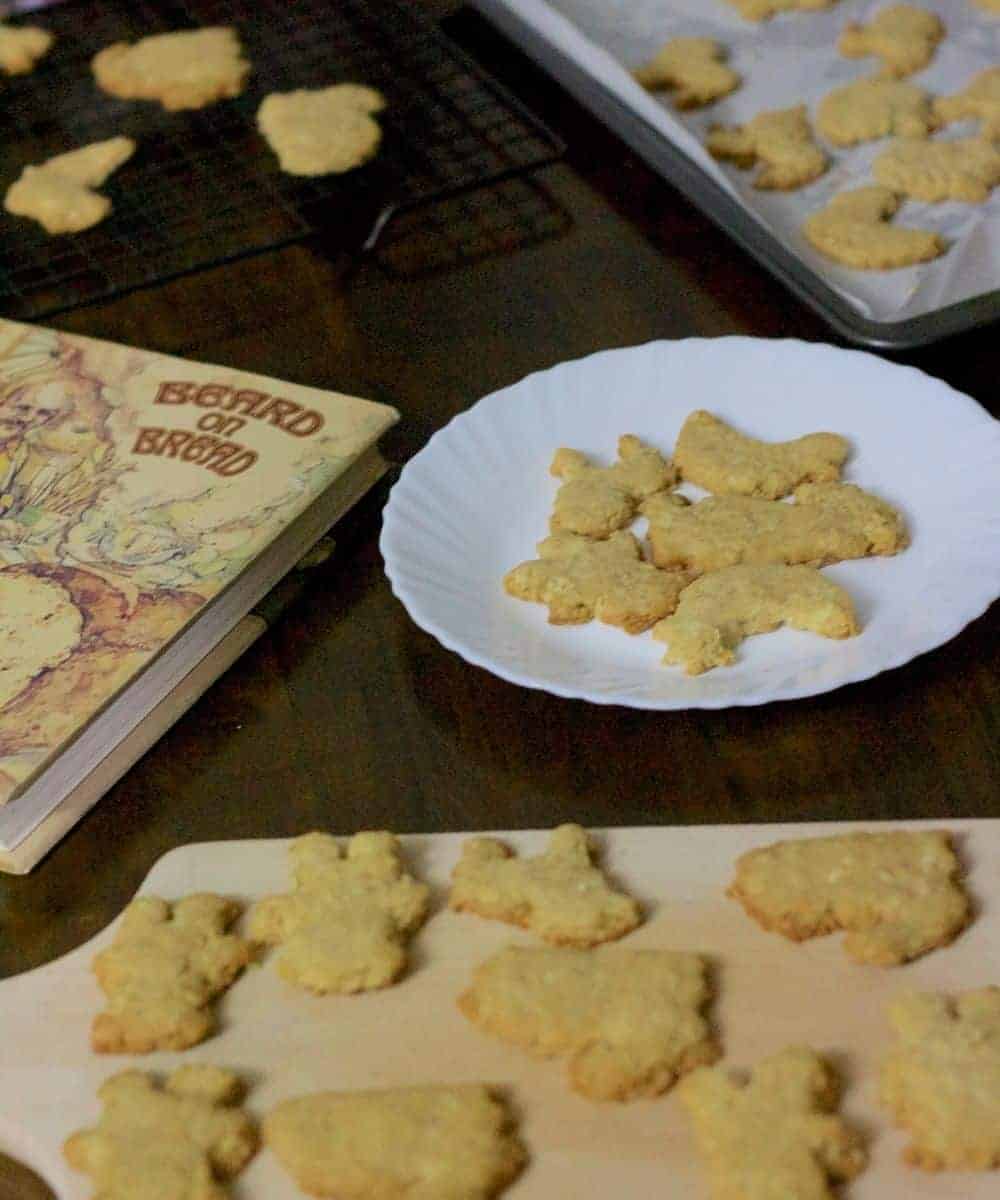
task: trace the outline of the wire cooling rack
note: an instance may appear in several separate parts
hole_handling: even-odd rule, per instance
[[[533,169],[557,158],[564,149],[556,137],[406,0],[107,0],[57,0],[45,3],[7,4],[15,22],[39,23],[56,35],[54,47],[33,73],[6,79],[0,113],[0,188],[6,189],[26,164],[120,133],[136,139],[138,151],[103,187],[115,210],[101,225],[78,234],[52,238],[33,222],[0,213],[0,311],[11,317],[35,318],[321,233],[350,247],[371,246],[395,214]],[[160,32],[209,25],[234,25],[254,68],[243,96],[198,110],[167,114],[157,103],[119,101],[98,90],[88,64],[103,46]],[[284,174],[255,127],[256,109],[268,93],[343,81],[369,83],[387,98],[380,152],[371,163],[344,175],[305,180]]]

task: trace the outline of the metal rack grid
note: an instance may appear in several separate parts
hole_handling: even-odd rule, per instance
[[[395,213],[532,169],[558,158],[563,146],[547,129],[404,0],[104,0],[59,0],[52,4],[17,4],[57,36],[53,49],[32,74],[7,79],[0,114],[0,186],[7,187],[25,165],[92,141],[123,133],[137,140],[138,152],[103,187],[115,210],[100,226],[68,237],[52,238],[32,222],[2,214],[5,235],[0,241],[0,311],[11,317],[35,318],[319,233],[352,249],[371,244]],[[88,64],[94,53],[111,43],[169,30],[221,24],[236,26],[254,69],[243,96],[198,110],[167,114],[157,103],[118,101],[97,89]],[[364,82],[381,90],[387,99],[380,152],[371,163],[344,175],[305,180],[284,174],[254,125],[257,107],[267,93],[342,81]]]

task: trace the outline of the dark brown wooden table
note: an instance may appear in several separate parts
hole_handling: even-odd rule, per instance
[[[996,607],[949,644],[895,671],[814,699],[718,712],[653,713],[596,707],[514,687],[468,665],[416,628],[390,592],[377,548],[382,493],[373,497],[337,531],[337,552],[293,594],[280,619],[28,878],[0,877],[0,975],[22,971],[58,956],[97,932],[123,907],[159,855],[196,840],[288,836],[318,827],[344,834],[367,826],[422,831],[549,826],[569,818],[595,825],[859,818],[995,816],[1000,808],[1000,608]],[[449,30],[558,131],[570,145],[566,161],[539,174],[545,202],[564,215],[561,233],[483,261],[411,279],[390,279],[377,265],[305,245],[271,253],[66,315],[54,322],[65,329],[368,396],[396,404],[404,418],[385,446],[398,463],[418,452],[432,432],[481,396],[541,368],[600,349],[691,335],[742,334],[835,341],[825,326],[481,21],[464,10],[448,17]],[[1000,340],[995,328],[902,356],[997,410]]]

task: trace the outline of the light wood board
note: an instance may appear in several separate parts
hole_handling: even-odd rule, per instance
[[[536,941],[517,929],[446,910],[447,879],[466,835],[429,835],[404,838],[411,868],[434,886],[435,913],[412,945],[412,970],[401,983],[384,991],[351,997],[313,997],[281,982],[268,959],[247,971],[219,1005],[219,1035],[183,1054],[96,1056],[89,1051],[88,1029],[101,997],[88,969],[94,953],[109,942],[114,925],[60,961],[0,983],[0,1150],[25,1161],[47,1179],[61,1200],[83,1200],[92,1190],[60,1158],[63,1138],[98,1118],[96,1088],[107,1075],[133,1066],[162,1072],[184,1061],[204,1061],[237,1069],[252,1081],[247,1107],[258,1116],[286,1097],[321,1089],[355,1089],[429,1082],[487,1081],[504,1087],[515,1102],[531,1165],[505,1195],[517,1200],[572,1196],[577,1200],[703,1200],[709,1196],[685,1116],[674,1097],[626,1104],[594,1104],[568,1090],[565,1059],[538,1061],[475,1030],[453,1004],[477,963],[510,941]],[[797,945],[761,930],[724,894],[735,858],[746,849],[782,838],[897,826],[869,824],[620,829],[597,834],[611,876],[646,903],[650,919],[622,944],[698,951],[710,955],[718,994],[713,1013],[729,1065],[739,1069],[791,1043],[807,1043],[830,1055],[847,1079],[844,1112],[871,1136],[872,1166],[844,1194],[854,1200],[983,1200],[996,1197],[1000,1173],[921,1173],[901,1165],[902,1133],[891,1129],[875,1100],[877,1065],[889,1041],[884,1015],[886,1001],[903,989],[958,990],[1000,982],[1000,821],[950,822],[977,908],[976,921],[954,944],[904,968],[857,967],[844,956],[840,934]],[[250,899],[289,887],[286,840],[197,844],[175,850],[156,864],[140,891],[172,898],[207,889]],[[260,1153],[233,1188],[235,1200],[288,1200],[300,1194],[267,1150]],[[526,854],[544,847],[546,833],[498,834]]]

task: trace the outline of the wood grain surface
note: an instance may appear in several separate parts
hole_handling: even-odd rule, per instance
[[[810,700],[728,711],[661,714],[599,708],[519,689],[467,665],[414,626],[390,592],[376,547],[384,490],[376,492],[336,533],[337,551],[328,562],[283,589],[274,626],[28,878],[0,878],[0,976],[50,961],[94,934],[122,908],[156,859],[173,846],[197,840],[292,835],[318,826],[341,833],[372,826],[415,831],[549,826],[567,818],[598,825],[989,816],[1000,809],[1000,610],[997,606],[944,648],[876,679]],[[447,30],[548,122],[570,145],[565,161],[538,174],[542,202],[567,215],[554,236],[512,244],[493,257],[400,279],[328,244],[297,247],[235,263],[58,318],[60,328],[390,401],[404,416],[384,448],[399,463],[413,455],[442,424],[486,393],[561,360],[657,338],[733,334],[835,341],[825,326],[478,17],[462,9],[445,20]],[[944,379],[999,413],[997,330],[982,330],[899,358]]]
[[[250,1083],[244,1107],[258,1120],[284,1100],[319,1091],[487,1081],[507,1094],[530,1155],[529,1166],[503,1200],[603,1200],[607,1197],[707,1200],[705,1173],[685,1114],[674,1094],[624,1103],[594,1103],[569,1089],[566,1055],[541,1060],[473,1026],[454,1004],[478,965],[510,943],[539,946],[537,935],[447,908],[448,879],[465,838],[441,835],[403,839],[408,866],[432,888],[432,915],[410,944],[407,972],[395,986],[350,996],[308,994],[281,979],[272,953],[242,975],[214,1006],[219,1028],[206,1041],[183,1052],[159,1052],[138,1058],[96,1055],[89,1048],[89,1025],[103,1002],[89,965],[113,931],[41,970],[0,982],[7,1045],[4,1079],[17,1107],[0,1103],[0,1151],[18,1155],[46,1179],[62,1200],[86,1200],[94,1192],[87,1178],[71,1170],[59,1150],[69,1132],[93,1125],[100,1111],[95,1092],[110,1073],[131,1068],[162,1073],[193,1063],[228,1065]],[[763,930],[725,892],[739,854],[777,838],[814,836],[825,831],[814,826],[618,829],[594,832],[603,867],[616,884],[641,901],[646,920],[617,946],[689,952],[706,956],[713,997],[706,1013],[730,1070],[741,1071],[790,1045],[809,1045],[829,1058],[844,1088],[841,1113],[863,1133],[871,1165],[848,1189],[850,1200],[993,1200],[997,1190],[994,1172],[918,1172],[901,1161],[906,1140],[877,1101],[878,1069],[891,1043],[885,1009],[901,990],[956,991],[979,986],[1000,971],[1000,823],[955,823],[956,842],[976,904],[976,920],[954,943],[901,968],[863,967],[847,958],[840,933],[798,944]],[[142,891],[170,899],[208,889],[249,901],[290,887],[286,842],[260,841],[181,847],[156,864]],[[268,1149],[257,1155],[231,1190],[242,1200],[293,1200],[302,1195]],[[544,849],[547,833],[501,834],[518,854],[533,855]],[[50,1020],[36,1019],[45,1004]]]

